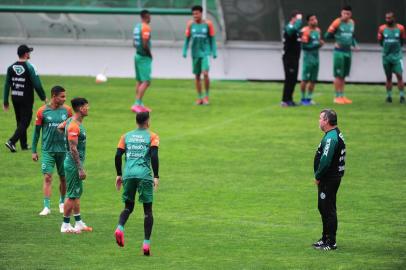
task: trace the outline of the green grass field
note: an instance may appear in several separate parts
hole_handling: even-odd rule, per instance
[[[112,79],[105,85],[94,85],[94,78],[74,77],[45,77],[41,79],[47,91],[55,84],[63,85],[68,91],[68,98],[80,95],[90,100],[90,114],[84,123],[87,129],[87,158],[85,166],[88,175],[83,196],[81,213],[85,222],[94,227],[94,232],[77,235],[60,235],[61,216],[57,211],[58,191],[58,178],[54,179],[51,215],[44,218],[37,216],[42,208],[42,177],[39,163],[34,163],[29,152],[10,153],[4,146],[0,146],[0,269],[405,269],[406,239],[406,169],[406,106],[399,104],[396,90],[394,104],[385,104],[383,86],[349,85],[346,92],[355,104],[335,107],[332,103],[332,85],[317,85],[315,99],[320,105],[310,107],[280,108],[281,83],[232,82],[216,81],[212,83],[211,106],[193,106],[195,96],[193,80],[155,80],[145,98],[146,104],[152,107],[152,130],[160,135],[160,186],[155,195],[154,210],[155,223],[152,238],[152,257],[142,257],[140,249],[143,238],[143,219],[142,206],[138,203],[126,226],[126,248],[117,248],[113,234],[122,207],[120,193],[115,190],[114,154],[120,135],[135,127],[134,115],[129,109],[133,100],[133,79]],[[347,167],[338,196],[339,228],[337,238],[339,249],[334,252],[324,253],[311,249],[310,244],[321,236],[321,222],[317,207],[317,195],[312,170],[314,153],[323,134],[318,127],[319,111],[326,107],[332,107],[338,111],[339,125],[345,136],[347,147]],[[0,142],[5,142],[14,130],[14,112],[0,113]],[[35,110],[41,105],[37,98]],[[0,84],[5,83],[2,75]]]

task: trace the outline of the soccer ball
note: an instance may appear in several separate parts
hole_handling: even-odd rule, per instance
[[[103,83],[107,81],[107,78],[104,74],[100,73],[102,74],[98,74],[96,77],[96,83]]]

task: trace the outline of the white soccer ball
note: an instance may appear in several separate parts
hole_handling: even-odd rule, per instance
[[[103,74],[98,74],[96,77],[96,83],[103,83],[107,81],[107,77]]]

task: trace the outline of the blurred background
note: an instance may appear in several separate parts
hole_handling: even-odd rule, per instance
[[[186,23],[192,18],[190,8],[197,4],[206,6],[207,18],[214,23],[219,50],[217,59],[211,61],[211,77],[218,79],[259,80],[283,80],[282,51],[282,32],[292,10],[300,10],[304,14],[315,13],[318,17],[323,34],[331,22],[339,16],[341,7],[346,4],[352,5],[356,37],[360,44],[361,52],[354,52],[352,71],[348,80],[355,82],[381,82],[385,80],[381,62],[381,49],[376,40],[378,26],[384,23],[385,12],[391,10],[395,12],[398,23],[405,24],[406,0],[311,0],[307,1],[289,0],[131,0],[0,0],[0,73],[5,74],[7,66],[17,59],[16,49],[19,44],[25,43],[35,48],[31,60],[37,67],[40,74],[55,75],[80,75],[93,76],[105,70],[108,77],[134,77],[132,35],[134,25],[140,21],[139,12],[143,9],[149,9],[153,15],[151,25],[152,29],[153,77],[166,78],[191,78],[191,58],[183,59],[181,55]],[[328,43],[321,51],[319,80],[324,81],[332,81],[332,44]]]

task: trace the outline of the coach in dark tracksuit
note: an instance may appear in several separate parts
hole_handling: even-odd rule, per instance
[[[4,88],[3,107],[4,111],[8,111],[9,107],[9,94],[11,88],[11,97],[16,117],[17,127],[14,133],[11,137],[5,144],[8,149],[12,152],[16,152],[16,147],[15,145],[19,140],[22,150],[28,150],[27,139],[27,130],[32,118],[34,99],[33,89],[35,88],[36,91],[41,100],[46,101],[46,96],[35,68],[28,60],[33,49],[24,44],[18,47],[17,52],[19,60],[7,68],[7,73]]]
[[[302,15],[297,11],[293,11],[290,19],[289,23],[285,26],[283,36],[283,61],[285,77],[281,106],[296,106],[296,104],[293,100],[293,95],[295,86],[297,82],[298,71],[299,67],[299,63],[301,48],[300,39],[300,31],[302,23]]]
[[[337,127],[337,115],[334,110],[326,109],[320,113],[319,125],[321,129],[325,134],[317,150],[314,160],[315,183],[318,185],[318,208],[321,216],[323,227],[322,238],[313,244],[314,247],[321,250],[334,250],[337,248],[336,241],[336,233],[338,224],[336,206],[336,195],[342,178],[344,174],[345,164],[346,148],[343,135]]]

